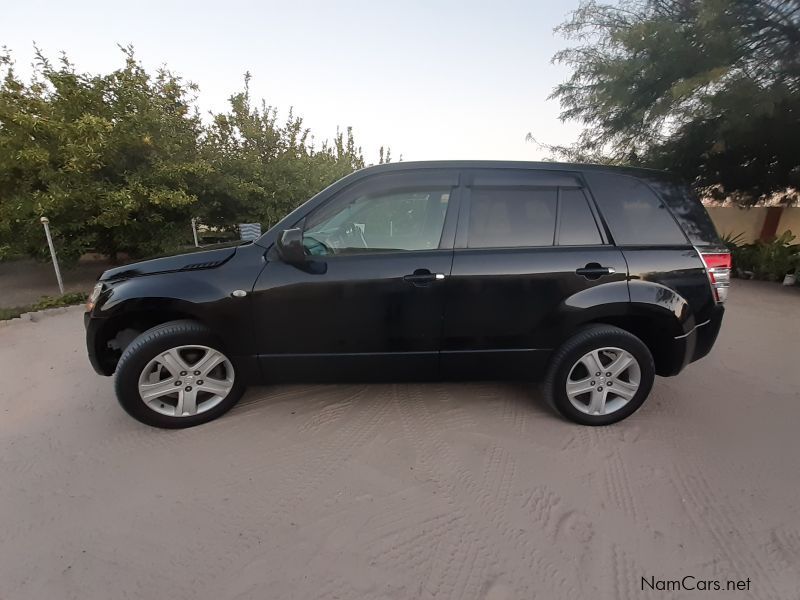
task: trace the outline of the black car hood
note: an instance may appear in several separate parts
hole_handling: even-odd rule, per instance
[[[122,266],[107,270],[100,276],[100,281],[111,281],[162,273],[215,268],[221,265],[231,258],[236,252],[236,247],[228,247],[172,256],[158,258]]]

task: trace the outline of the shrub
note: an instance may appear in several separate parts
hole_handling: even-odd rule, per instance
[[[43,296],[34,305],[5,308],[0,308],[0,320],[7,320],[17,318],[23,314],[29,312],[34,312],[57,307],[70,306],[83,303],[87,299],[87,294],[83,292],[69,292],[59,296]]]
[[[86,301],[88,295],[84,292],[68,292],[60,296],[44,296],[31,307],[32,311],[44,310],[50,308],[75,305]]]
[[[750,244],[737,244],[736,241],[742,236],[723,236],[723,240],[731,251],[734,269],[738,274],[752,273],[755,278],[776,281],[780,280],[788,273],[795,272],[800,264],[800,245],[792,243],[796,238],[791,231],[786,231],[780,236],[770,242],[760,241]]]

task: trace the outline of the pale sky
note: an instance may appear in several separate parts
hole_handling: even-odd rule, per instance
[[[230,95],[242,87],[243,73],[250,70],[252,95],[278,107],[283,117],[292,105],[318,139],[332,137],[338,127],[351,126],[368,162],[375,162],[380,145],[391,146],[395,160],[402,154],[404,160],[455,159],[491,159],[540,160],[546,153],[524,139],[529,131],[546,143],[565,144],[575,140],[579,126],[558,121],[559,103],[546,99],[554,86],[569,75],[567,68],[550,64],[551,56],[566,43],[552,31],[579,1],[422,1],[382,2],[333,1],[191,2],[35,1],[4,2],[0,24],[0,44],[11,48],[20,71],[26,71],[32,59],[34,41],[53,59],[64,49],[80,71],[107,72],[123,64],[117,44],[134,44],[139,59],[150,69],[163,64],[200,86],[199,103],[202,110],[223,110]]]

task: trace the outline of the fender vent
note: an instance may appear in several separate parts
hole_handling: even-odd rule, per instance
[[[209,261],[196,263],[192,263],[184,266],[179,270],[191,270],[206,269],[213,268],[219,266],[226,261],[222,261],[219,260],[215,261]]]

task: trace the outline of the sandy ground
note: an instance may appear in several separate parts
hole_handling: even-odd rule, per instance
[[[513,384],[296,385],[253,389],[225,418],[192,430],[172,432],[147,428],[128,417],[114,401],[111,379],[94,376],[85,357],[80,308],[0,327],[0,596],[3,600],[72,598],[245,599],[313,598],[342,599],[511,599],[683,597],[798,598],[800,593],[800,374],[800,293],[771,284],[736,282],[721,336],[712,355],[673,379],[659,379],[646,405],[626,422],[600,430],[575,426],[552,415],[529,388]],[[641,578],[678,579],[688,575],[701,579],[750,579],[749,593],[642,593]]]

